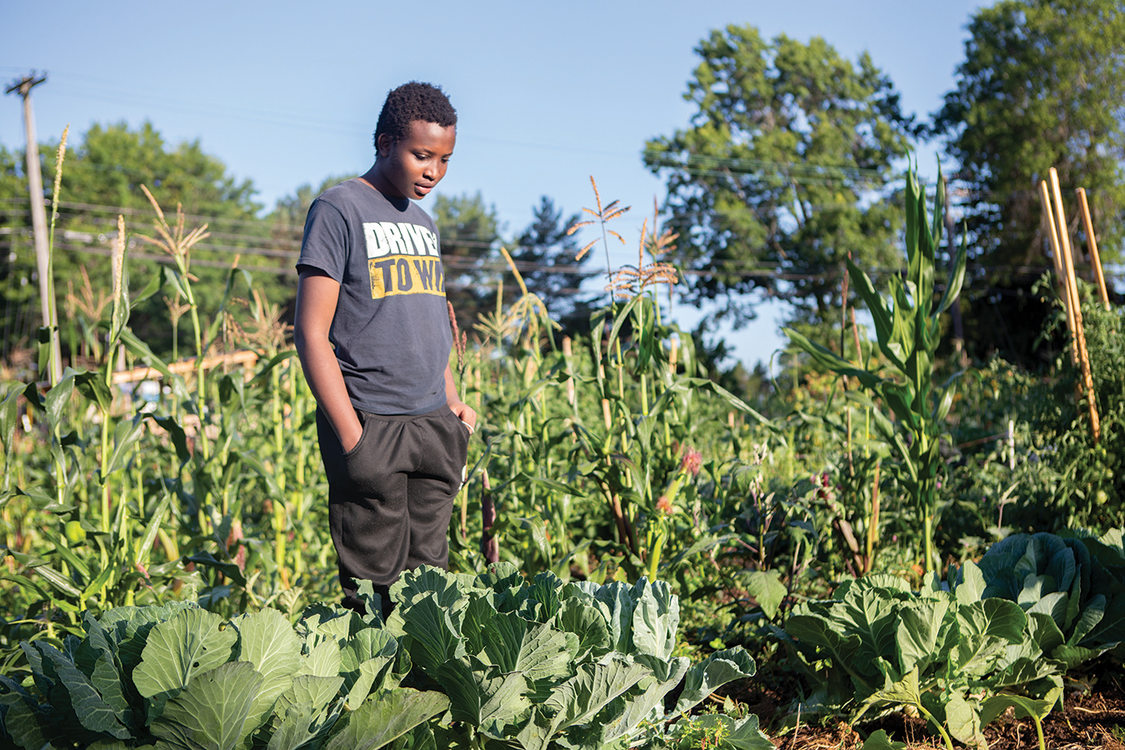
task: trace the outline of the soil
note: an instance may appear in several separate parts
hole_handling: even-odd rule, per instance
[[[922,719],[898,713],[854,726],[836,718],[822,724],[803,719],[787,715],[787,707],[791,705],[800,687],[795,676],[760,663],[758,674],[746,682],[728,685],[723,694],[746,705],[749,711],[759,717],[762,729],[780,750],[861,750],[865,737],[882,728],[893,741],[906,742],[909,750],[946,750],[940,736]],[[1064,710],[1052,712],[1043,722],[1045,745],[1050,750],[1125,750],[1125,672],[1114,662],[1101,661],[1089,672],[1068,684]],[[1039,746],[1034,723],[1029,719],[1016,720],[1010,713],[984,728],[989,750],[1037,750]]]

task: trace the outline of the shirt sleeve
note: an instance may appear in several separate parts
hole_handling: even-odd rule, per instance
[[[347,224],[341,212],[330,203],[318,198],[310,207],[304,229],[301,251],[297,264],[298,269],[307,266],[322,271],[339,283],[343,280],[347,266],[348,230]]]

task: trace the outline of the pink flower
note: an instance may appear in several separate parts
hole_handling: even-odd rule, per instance
[[[680,469],[694,477],[700,472],[702,463],[702,456],[700,452],[694,449],[689,447],[685,451],[681,461]]]
[[[671,515],[674,511],[674,509],[671,501],[667,495],[661,495],[656,504],[656,509],[666,515]]]

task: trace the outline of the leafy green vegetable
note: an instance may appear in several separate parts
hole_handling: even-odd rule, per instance
[[[911,592],[905,582],[878,575],[841,584],[832,600],[797,605],[780,633],[810,677],[821,704],[837,710],[855,704],[854,721],[871,712],[910,705],[930,720],[951,746],[952,739],[977,747],[983,744],[982,728],[994,715],[982,715],[981,697],[1015,689],[1029,692],[1029,698],[1056,701],[1061,691],[1062,663],[1046,659],[1040,644],[1051,642],[1052,620],[1042,613],[1027,613],[1017,603],[999,598],[979,598],[986,585],[980,570],[968,562],[962,572],[964,584],[951,591],[933,582],[919,593]]]
[[[1121,646],[1125,641],[1125,549],[1120,531],[1096,539],[1091,537],[1067,537],[1046,533],[1012,535],[990,547],[978,564],[984,585],[981,596],[1000,598],[1015,602],[1029,614],[1037,613],[1048,616],[1057,628],[1058,635],[1045,650],[1050,657],[1072,668]],[[1043,624],[1045,632],[1051,627]]]
[[[151,607],[122,607],[84,620],[85,638],[68,637],[61,651],[43,640],[23,645],[33,677],[28,686],[0,676],[0,726],[15,747],[39,750],[47,746],[199,748],[229,749],[251,747],[292,750],[303,747],[381,747],[445,711],[450,701],[442,694],[399,687],[409,668],[409,658],[400,652],[397,639],[350,611],[321,605],[310,607],[295,627],[279,612],[268,609],[229,620],[186,603]]]
[[[390,592],[399,604],[386,625],[398,637],[429,684],[445,691],[450,699],[450,715],[463,724],[453,726],[463,742],[538,749],[560,744],[574,748],[598,748],[640,735],[642,722],[665,723],[691,708],[724,683],[754,675],[754,663],[741,648],[718,653],[690,669],[687,658],[674,657],[680,606],[666,584],[642,579],[635,584],[566,583],[546,572],[527,582],[510,563],[496,563],[478,577],[458,575],[425,567],[403,575]],[[662,701],[681,682],[685,685],[674,712],[666,715]]]
[[[527,581],[512,564],[497,564],[480,576],[458,575],[427,567],[405,574],[391,590],[399,605],[385,624],[378,615],[365,617],[336,606],[312,605],[293,626],[278,610],[266,609],[228,620],[192,605],[122,608],[84,621],[85,637],[69,637],[61,650],[43,641],[23,645],[34,678],[26,686],[0,677],[0,726],[17,747],[74,746],[289,750],[398,747],[423,748],[602,748],[660,736],[666,727],[725,683],[754,675],[755,664],[741,648],[717,652],[696,666],[674,655],[680,607],[666,584],[642,579],[635,584],[566,583],[548,572]],[[756,720],[731,723],[732,747],[765,747]],[[683,684],[674,712],[666,712],[665,699]]]

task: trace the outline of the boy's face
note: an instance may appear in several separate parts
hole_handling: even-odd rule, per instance
[[[456,133],[455,126],[444,126],[421,120],[411,121],[407,137],[396,139],[385,133],[379,136],[376,169],[382,179],[380,189],[390,197],[402,197],[419,200],[425,197],[444,176],[454,149]]]

